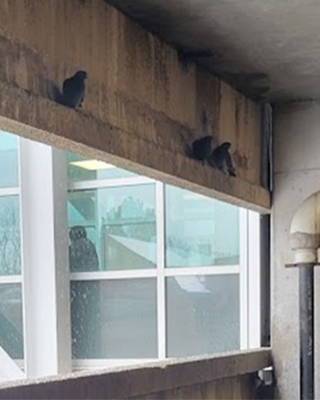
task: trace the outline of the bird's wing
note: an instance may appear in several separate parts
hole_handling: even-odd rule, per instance
[[[82,104],[84,100],[84,92],[83,95],[79,103],[79,107],[82,107]]]
[[[227,152],[225,156],[226,165],[228,170],[229,174],[235,176],[235,168],[234,168],[231,156],[229,152]]]
[[[64,95],[68,93],[72,90],[73,84],[73,79],[71,78],[66,79],[63,83],[63,95]]]
[[[221,167],[223,162],[225,158],[225,152],[222,147],[218,147],[218,148],[214,150],[212,154],[212,159],[213,157],[214,162],[219,169]]]

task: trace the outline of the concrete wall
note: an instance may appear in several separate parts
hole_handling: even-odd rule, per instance
[[[0,127],[63,149],[68,149],[103,159],[125,168],[212,196],[265,211],[269,209],[270,203],[269,193],[260,186],[260,106],[233,89],[208,72],[192,63],[185,69],[180,62],[176,50],[142,28],[102,0],[18,0],[0,0]],[[230,178],[208,166],[186,157],[186,149],[193,140],[207,134],[212,134],[219,144],[226,140],[232,142],[232,151],[238,177]],[[75,112],[48,100],[47,88],[49,80],[60,88],[64,79],[82,68],[88,72],[87,93],[81,112]]]
[[[141,367],[115,368],[108,370],[72,374],[50,378],[17,382],[0,386],[0,399],[48,399],[88,399],[92,400],[109,399],[134,399],[149,400],[164,399],[235,400],[246,400],[254,398],[255,380],[256,372],[271,365],[271,352],[268,348],[262,350],[232,353],[210,357],[191,357],[154,363]]]
[[[320,189],[320,102],[306,102],[304,103],[295,103],[277,106],[275,110],[275,131],[274,150],[275,160],[273,220],[272,230],[273,255],[272,272],[272,343],[279,393],[281,399],[299,399],[299,319],[298,300],[299,296],[298,279],[298,269],[285,269],[285,264],[293,261],[293,256],[288,241],[288,232],[291,220],[296,210],[303,201],[312,194]],[[316,309],[318,310],[316,318],[316,327],[319,321],[320,299],[316,289]],[[316,271],[315,284],[316,288],[320,288],[320,271]],[[319,361],[317,361],[316,382],[320,379]],[[320,347],[319,337],[316,341],[316,360]],[[316,398],[320,398],[320,388],[318,384]]]

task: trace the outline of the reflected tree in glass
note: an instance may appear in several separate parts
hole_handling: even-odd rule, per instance
[[[21,253],[20,232],[19,207],[19,200],[18,196],[4,196],[0,198],[0,274],[5,275],[20,274],[21,268],[20,266],[21,262],[21,258],[20,251]]]

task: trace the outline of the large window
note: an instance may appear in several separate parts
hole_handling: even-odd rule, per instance
[[[12,358],[16,360],[23,360],[23,329],[22,306],[22,288],[21,265],[20,226],[20,213],[18,165],[18,140],[16,136],[0,131],[0,226],[0,345],[7,354]]]
[[[107,163],[60,151],[1,131],[0,139],[0,363],[4,353],[15,379],[22,376],[15,370],[18,364],[29,377],[69,372],[73,369],[133,364],[152,360],[222,352],[259,346],[260,335],[259,270],[259,218],[258,214],[117,168]]]
[[[248,254],[247,241],[249,233],[248,224],[248,212],[237,207],[184,190],[131,174],[107,164],[98,164],[93,160],[86,160],[81,156],[68,155],[69,188],[68,203],[69,249],[71,280],[72,350],[75,366],[114,365],[142,360],[213,353],[246,348],[248,344],[248,295]]]

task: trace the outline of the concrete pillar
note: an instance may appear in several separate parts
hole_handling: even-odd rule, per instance
[[[285,269],[285,263],[294,263],[294,253],[291,249],[290,240],[290,224],[294,214],[303,201],[316,192],[320,190],[320,102],[302,102],[277,106],[275,110],[275,129],[274,152],[275,159],[274,178],[274,201],[272,217],[272,339],[273,353],[280,399],[300,399],[299,380],[299,308],[298,269]],[[315,269],[315,303],[316,313],[315,328],[316,374],[315,381],[318,382],[320,377],[319,356],[320,341],[317,337],[317,329],[320,313],[319,287],[320,283],[320,270]],[[320,387],[316,382],[316,398],[320,398]]]

